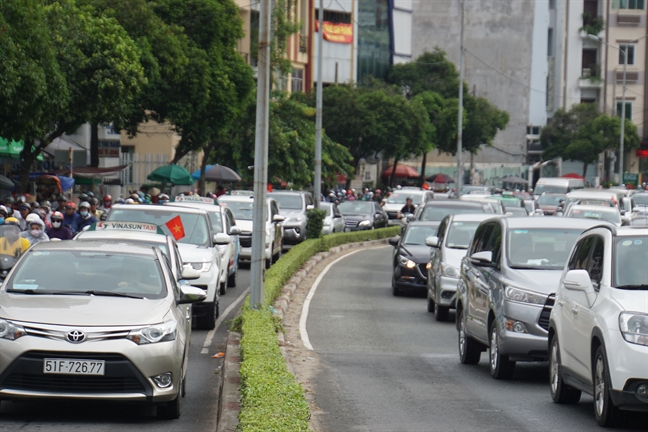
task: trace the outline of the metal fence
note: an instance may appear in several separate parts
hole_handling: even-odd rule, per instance
[[[146,177],[158,167],[166,165],[170,163],[170,157],[166,154],[138,153],[120,153],[120,165],[124,165],[129,164],[129,167],[120,173],[120,179],[122,187],[122,196],[127,196],[129,191],[134,190],[138,190],[144,183],[151,183]],[[185,168],[191,173],[199,168],[197,153],[191,152],[182,158],[177,164]]]

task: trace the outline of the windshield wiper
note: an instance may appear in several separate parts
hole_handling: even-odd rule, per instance
[[[466,250],[469,248],[466,246],[447,246],[452,249],[462,250]]]
[[[103,296],[122,297],[138,299],[143,299],[144,297],[132,294],[123,293],[107,291],[103,291],[87,290],[89,291],[84,291],[83,294],[93,295],[96,296]]]
[[[648,285],[644,284],[640,284],[642,285],[623,285],[615,287],[615,288],[619,289],[630,290],[648,290]]]
[[[23,290],[15,289],[7,289],[7,292],[34,295],[86,295],[82,292],[70,291],[52,291],[48,290],[28,289]]]

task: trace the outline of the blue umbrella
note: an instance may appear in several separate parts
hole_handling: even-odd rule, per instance
[[[199,179],[200,181],[200,176],[201,170],[199,169],[191,173],[191,177],[198,181]],[[207,165],[205,171],[206,172],[212,167],[215,165]]]

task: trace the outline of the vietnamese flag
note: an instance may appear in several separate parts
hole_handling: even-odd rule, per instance
[[[177,241],[184,237],[185,233],[181,218],[179,215],[165,223],[165,224],[175,239]]]

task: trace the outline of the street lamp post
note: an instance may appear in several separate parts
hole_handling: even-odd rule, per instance
[[[624,158],[624,143],[625,133],[626,101],[627,73],[628,51],[629,45],[635,43],[644,38],[648,37],[648,34],[627,43],[625,50],[620,47],[609,44],[598,37],[589,33],[588,38],[602,43],[609,47],[615,48],[621,53],[623,54],[624,62],[623,66],[622,96],[621,119],[621,126],[619,142],[619,186],[623,186]],[[615,75],[615,83],[616,81],[616,73]]]
[[[457,164],[456,193],[457,197],[460,197],[463,178],[462,159],[462,140],[463,118],[463,93],[464,71],[464,0],[459,0],[461,4],[461,21],[460,44],[460,63],[459,67],[460,71],[459,96],[458,111],[458,121],[457,144]]]

